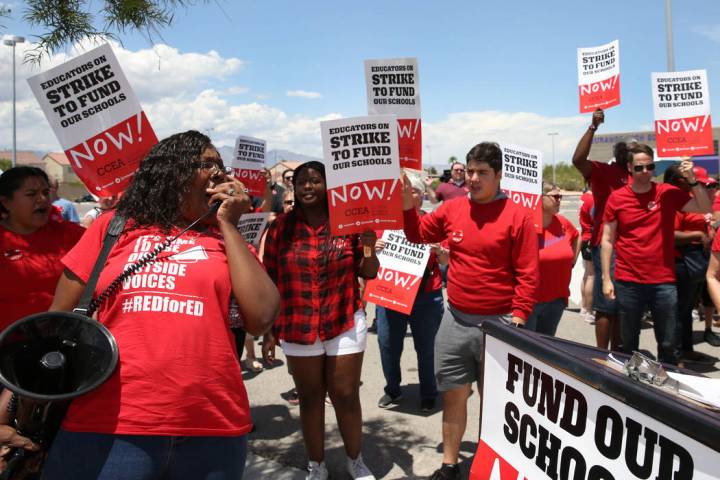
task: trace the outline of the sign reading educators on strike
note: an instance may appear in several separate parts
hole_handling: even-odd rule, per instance
[[[321,122],[323,154],[326,171],[331,231],[333,235],[344,235],[361,232],[370,229],[402,229],[402,201],[400,183],[400,169],[398,164],[396,119],[394,115],[367,116]]]
[[[365,60],[365,73],[369,115],[395,114],[397,118],[399,157],[401,167],[422,170],[422,141],[421,118],[417,58],[401,58],[397,59]]]
[[[542,232],[542,209],[539,204],[542,196],[542,152],[515,145],[502,145],[503,157],[501,188],[506,195],[514,202],[533,212],[533,217],[536,229]]]
[[[578,76],[581,113],[591,112],[599,108],[606,109],[620,104],[620,85],[619,76],[620,72],[619,61],[619,40],[600,46],[577,49],[578,59]]]
[[[652,73],[652,83],[657,151],[659,157],[710,155],[714,153],[709,93],[706,70],[692,70],[694,71]]]
[[[376,278],[367,282],[365,289],[364,300],[368,301],[405,314],[410,314],[430,255],[430,246],[421,244],[415,244],[408,241],[402,230],[386,230],[383,234],[382,239],[385,243],[385,247],[377,255],[380,263],[380,267]]]
[[[637,410],[494,337],[486,334],[485,343],[480,440],[471,471],[470,479],[529,480],[564,479],[606,480],[652,479],[657,480],[708,480],[717,478],[717,452]]]
[[[267,224],[268,218],[270,214],[269,212],[261,212],[259,213],[248,213],[241,216],[239,221],[237,227],[246,242],[258,248],[260,243],[260,240]]]
[[[235,177],[245,185],[250,195],[257,196],[263,195],[266,183],[264,170],[265,166],[266,150],[266,142],[263,140],[246,136],[237,136],[232,163]]]
[[[124,191],[142,159],[153,145],[157,143],[157,139],[109,45],[105,44],[58,66],[28,79],[31,88],[75,172],[91,192],[99,196],[110,196]]]

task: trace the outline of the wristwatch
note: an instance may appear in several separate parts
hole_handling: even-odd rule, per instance
[[[688,181],[688,186],[692,188],[693,188],[699,185],[699,181],[695,180],[697,181],[691,183],[689,182]]]

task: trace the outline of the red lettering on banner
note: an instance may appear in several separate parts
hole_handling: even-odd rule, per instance
[[[398,143],[400,166],[403,168],[409,168],[418,170],[422,170],[422,138],[421,119],[398,119]]]
[[[503,190],[510,200],[519,205],[525,208],[531,212],[534,224],[538,232],[542,232],[542,208],[538,208],[540,203],[541,195],[522,192],[515,192],[508,190]]]
[[[252,196],[262,196],[264,193],[266,182],[265,172],[263,170],[249,169],[242,169],[234,168],[234,176],[237,180],[241,181],[248,190],[248,194]]]
[[[108,196],[120,193],[125,190],[138,166],[152,146],[158,142],[157,138],[144,113],[140,112],[91,138],[65,151],[74,171],[91,192],[99,196]]]
[[[528,480],[523,476],[509,463],[481,439],[479,442],[477,450],[471,467],[469,480]]]
[[[655,127],[658,157],[670,157],[690,155],[710,155],[714,153],[713,142],[712,124],[710,114],[700,116],[669,120],[656,120]]]
[[[620,89],[619,74],[608,79],[593,83],[579,86],[580,100],[580,113],[592,112],[598,108],[606,109],[620,104]]]
[[[386,179],[369,181],[346,185],[328,190],[328,196],[330,211],[330,223],[332,235],[344,235],[363,232],[368,229],[402,229],[402,198],[398,179]]]
[[[380,267],[376,278],[367,282],[364,296],[364,300],[392,309],[401,313],[410,314],[419,288],[420,277],[406,273],[382,267]]]

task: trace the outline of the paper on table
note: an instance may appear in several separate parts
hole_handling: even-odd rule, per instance
[[[720,409],[720,379],[675,373],[676,372],[667,372],[668,376],[680,382],[679,389],[680,394],[697,401],[714,407]]]

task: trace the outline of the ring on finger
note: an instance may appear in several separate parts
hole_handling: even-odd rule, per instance
[[[235,192],[235,189],[234,188],[230,188],[227,192],[227,193],[229,196],[233,196]]]

